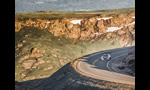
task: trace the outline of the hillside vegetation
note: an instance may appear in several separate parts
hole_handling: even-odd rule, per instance
[[[126,9],[103,10],[92,11],[68,12],[45,11],[29,13],[16,13],[15,16],[15,80],[18,81],[24,81],[48,77],[58,70],[66,64],[70,62],[79,57],[96,52],[104,50],[122,47],[130,45],[134,45],[134,41],[135,33],[134,25],[126,26],[134,21],[135,20],[130,17],[134,16],[134,8],[130,8]],[[78,25],[72,25],[72,27],[68,28],[69,22],[74,19],[84,19],[82,22],[81,26],[77,24]],[[123,28],[117,31],[113,32],[106,32],[107,27],[110,27],[113,26],[119,27],[124,26]],[[95,17],[96,18],[101,17],[106,17],[108,16],[106,15],[114,17],[113,18],[112,20],[108,20],[96,21]],[[44,23],[49,21],[52,22],[47,28],[45,28],[47,24]],[[98,31],[100,32],[98,33],[102,33],[104,34],[100,36],[94,34]],[[34,21],[37,24],[33,24]],[[81,33],[76,32],[77,30]],[[103,29],[100,27],[103,26]]]
[[[104,50],[121,47],[118,40],[114,41],[115,45],[111,45],[111,40],[103,41],[92,42],[88,41],[78,41],[63,37],[56,37],[52,34],[49,32],[45,30],[41,30],[37,28],[31,27],[24,27],[20,32],[16,32],[15,35],[15,68],[16,66],[15,75],[16,77],[14,78],[18,81],[29,80],[37,78],[46,77],[50,76],[52,74],[67,63],[81,56]]]
[[[32,20],[36,19],[40,19],[38,18],[43,19],[49,19],[49,20],[53,19],[57,19],[70,18],[85,18],[90,17],[97,16],[101,14],[118,14],[127,13],[134,12],[135,10],[135,8],[121,8],[123,9],[119,9],[103,10],[87,11],[78,11],[70,12],[54,11],[43,11],[37,12],[21,13],[16,13],[15,15],[15,19],[21,20],[34,19]]]

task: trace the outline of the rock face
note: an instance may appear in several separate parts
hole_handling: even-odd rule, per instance
[[[134,12],[130,13],[118,14],[105,15],[101,15],[87,18],[83,18],[79,19],[75,18],[65,19],[67,18],[62,19],[48,20],[39,19],[33,20],[30,19],[25,21],[15,21],[15,32],[16,32],[20,31],[23,26],[28,26],[37,27],[42,29],[46,29],[47,30],[56,36],[64,36],[68,38],[84,40],[99,39],[102,34],[106,34],[109,32],[117,33],[116,34],[117,36],[121,36],[121,40],[120,42],[122,46],[126,46],[127,42],[131,42],[132,41],[131,37],[130,37],[131,35],[127,37],[124,37],[124,33],[125,34],[129,31],[131,32],[132,36],[136,36],[135,35],[135,27],[134,29],[135,18],[132,18],[136,15],[135,14]],[[109,39],[114,38],[109,35],[109,36]],[[75,21],[78,21],[78,23],[76,22],[75,24]],[[73,22],[74,20],[74,24]]]
[[[34,60],[27,60],[29,61],[24,61],[23,63],[23,67],[26,69],[30,69],[36,61]]]
[[[75,71],[72,66],[71,63],[66,64],[64,67],[63,67],[60,69],[50,77],[41,79],[37,79],[29,81],[21,82],[15,82],[15,90],[115,90],[113,89],[121,90],[123,89],[130,90],[134,88],[134,86],[130,85],[123,84],[119,83],[110,82],[101,80],[98,80],[83,76]]]
[[[129,70],[129,72],[128,73],[134,76],[135,76],[135,49],[136,48],[132,49],[130,53],[128,55],[124,60],[124,62]]]
[[[130,53],[128,53],[127,57],[124,58],[124,60],[121,60],[123,61],[119,63],[117,68],[121,70],[120,71],[129,75],[135,76],[135,48],[133,48]]]

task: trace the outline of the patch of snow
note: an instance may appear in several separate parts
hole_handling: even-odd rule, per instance
[[[48,25],[46,25],[45,27],[46,29]]]
[[[97,20],[101,20],[101,18],[97,18]]]
[[[49,24],[51,22],[49,21],[45,23]]]
[[[77,20],[75,20],[69,21],[73,24],[81,24],[81,19]]]
[[[135,21],[127,25],[124,26],[129,26],[136,23],[135,22]]]
[[[108,27],[106,31],[107,32],[112,32],[118,30],[119,30],[124,27]]]
[[[97,31],[95,34],[99,34]]]
[[[48,22],[45,23],[47,23],[45,27],[46,29],[47,27],[50,22],[49,20]]]
[[[98,35],[102,35],[104,33],[99,33],[97,32],[94,34]]]
[[[134,18],[135,18],[135,16],[131,17]]]
[[[113,17],[106,17],[102,18],[97,18],[97,20],[103,20],[101,19],[106,20],[111,19]]]

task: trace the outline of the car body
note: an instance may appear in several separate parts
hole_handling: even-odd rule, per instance
[[[103,54],[105,55],[101,56],[101,60],[111,60],[111,55],[109,54]]]

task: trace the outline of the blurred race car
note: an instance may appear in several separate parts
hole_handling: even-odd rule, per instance
[[[101,56],[101,60],[111,60],[111,55],[109,54],[103,54],[105,55]]]

